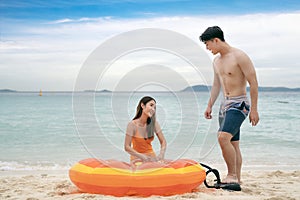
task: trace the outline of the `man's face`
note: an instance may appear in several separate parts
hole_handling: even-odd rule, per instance
[[[216,43],[215,39],[210,39],[212,40],[205,41],[204,44],[206,45],[206,49],[212,52],[213,56],[214,55],[218,53],[216,50]]]

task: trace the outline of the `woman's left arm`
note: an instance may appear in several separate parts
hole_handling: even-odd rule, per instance
[[[161,146],[159,155],[157,157],[158,160],[164,160],[165,150],[166,152],[167,143],[165,138],[161,130],[160,132],[156,133],[160,143],[160,147]]]

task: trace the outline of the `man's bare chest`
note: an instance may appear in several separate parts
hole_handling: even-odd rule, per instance
[[[216,62],[215,63],[215,67],[216,73],[220,76],[234,76],[238,74],[240,74],[240,69],[238,63],[233,59],[222,59],[224,60],[220,60]]]

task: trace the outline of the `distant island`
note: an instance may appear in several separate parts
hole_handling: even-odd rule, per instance
[[[300,88],[296,88],[278,87],[260,87],[259,86],[258,91],[263,92],[300,92]],[[200,85],[195,85],[193,86],[187,87],[181,91],[184,92],[192,92],[190,91],[199,92],[210,91],[211,87],[212,86]],[[249,91],[249,87],[247,87],[247,91]]]
[[[0,92],[5,93],[18,92],[16,90],[6,89],[0,89]]]
[[[84,92],[98,93],[111,93],[112,91],[104,89],[105,90],[84,90]]]
[[[195,86],[191,86],[184,88],[186,89],[180,90],[183,92],[193,92],[191,91],[198,92],[205,92],[210,91],[211,87],[212,86],[200,85],[193,85]]]

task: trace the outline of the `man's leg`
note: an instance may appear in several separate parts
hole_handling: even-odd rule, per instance
[[[238,182],[239,183],[241,183],[241,173],[242,161],[242,157],[241,152],[239,146],[239,141],[233,141],[231,142],[235,149],[236,155],[236,171]]]
[[[231,141],[232,137],[232,134],[225,132],[219,132],[218,140],[221,148],[223,157],[226,163],[228,171],[226,178],[222,181],[228,183],[234,182],[238,182],[238,180],[236,170],[237,164],[236,151],[235,147],[232,143]]]

